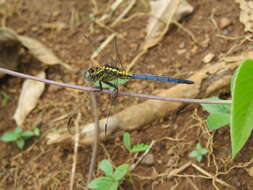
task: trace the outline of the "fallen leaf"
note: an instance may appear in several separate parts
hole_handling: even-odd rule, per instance
[[[22,45],[26,47],[32,55],[44,64],[49,65],[61,64],[62,66],[71,71],[72,71],[76,70],[74,69],[70,66],[67,64],[63,62],[56,56],[54,54],[52,51],[37,40],[29,37],[23,36],[18,36],[20,41],[22,44]]]
[[[25,82],[23,84],[21,92],[19,99],[17,108],[13,117],[19,127],[22,126],[23,123],[26,117],[35,107],[37,103],[39,98],[43,92],[45,88],[45,83],[35,81],[31,80],[25,80]],[[44,78],[46,76],[44,71],[42,71],[36,75],[37,77]]]
[[[253,1],[245,0],[236,0],[236,2],[240,4],[240,10],[241,8],[240,17],[240,22],[245,26],[244,30],[247,31],[253,32],[253,10],[252,12],[253,8]]]
[[[18,54],[21,47],[21,45],[19,42],[17,35],[12,30],[5,28],[0,28],[0,67],[16,71],[18,62]],[[4,73],[0,73],[0,78],[5,75]]]
[[[23,36],[18,36],[19,39],[23,46],[24,46],[28,49],[31,54],[41,62],[44,64],[49,65],[61,64],[65,67],[66,67],[66,63],[65,65],[58,57],[56,57],[52,51],[37,40],[29,37]],[[68,70],[70,67],[71,66],[68,66]]]
[[[16,34],[14,31],[9,28],[3,27],[5,28],[0,28],[0,67],[16,71],[17,61],[18,63],[18,57],[20,49],[22,46],[27,48],[31,54],[43,64],[50,65],[60,64],[70,71],[76,71],[72,67],[60,60],[52,51],[37,40],[29,37]],[[5,74],[0,73],[0,77]]]
[[[185,0],[178,1],[172,0],[157,0],[155,1],[150,1],[151,13],[148,24],[146,29],[147,33],[145,42],[143,46],[143,49],[147,49],[155,45],[159,42],[159,39],[163,37],[169,28],[170,23],[173,21],[178,21],[184,16],[191,13],[193,11],[193,7]]]

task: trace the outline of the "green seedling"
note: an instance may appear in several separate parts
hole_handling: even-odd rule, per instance
[[[208,149],[204,148],[201,147],[200,143],[198,143],[195,148],[195,150],[189,153],[189,157],[194,158],[196,158],[198,162],[201,162],[203,158],[203,156],[207,154],[208,153]]]
[[[131,142],[131,138],[129,133],[124,133],[123,137],[123,141],[124,145],[129,152],[132,153],[145,151],[150,148],[150,146],[145,144],[140,144],[134,145],[132,148]]]
[[[207,122],[209,130],[214,130],[222,127],[229,124],[230,122],[231,110],[231,106],[228,104],[202,104],[203,109],[209,112],[208,119],[207,117]],[[212,100],[219,100],[219,98],[217,97],[213,97],[209,99]]]
[[[232,78],[231,83],[232,105],[211,105],[203,104],[204,109],[210,113],[207,120],[208,128],[212,130],[217,129],[225,125],[230,124],[230,129],[232,149],[232,157],[234,158],[239,151],[240,151],[247,141],[250,136],[252,131],[253,117],[253,82],[252,84],[253,77],[252,72],[253,74],[253,60],[245,60],[239,67]]]
[[[17,146],[21,149],[23,149],[25,144],[25,141],[32,137],[33,136],[38,136],[40,135],[40,131],[39,128],[35,127],[34,126],[32,130],[24,130],[20,128],[17,128],[14,130],[6,132],[0,137],[0,140],[6,142],[16,142]]]
[[[2,97],[1,104],[0,102],[1,106],[2,106],[6,105],[10,97],[11,96],[9,96],[5,93],[1,91],[0,94]]]
[[[110,161],[106,160],[102,160],[99,164],[99,169],[103,171],[105,175],[106,176],[96,178],[93,180],[88,184],[88,188],[99,190],[117,190],[119,186],[123,180],[126,174],[128,174],[130,170],[130,168],[128,164],[123,164],[119,166],[114,169]]]
[[[96,178],[93,180],[88,184],[88,188],[99,190],[117,190],[119,186],[122,182],[123,181],[125,176],[130,173],[130,168],[129,164],[123,164],[119,166],[114,169],[110,161],[106,160],[102,160],[99,164],[98,168],[104,172],[105,176]],[[130,134],[128,133],[124,133],[123,137],[123,141],[124,145],[129,152],[132,153],[136,152],[145,151],[151,147],[148,145],[142,144],[138,144],[132,147],[131,142]]]

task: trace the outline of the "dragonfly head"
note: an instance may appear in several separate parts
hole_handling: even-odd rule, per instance
[[[84,71],[83,74],[84,78],[89,81],[93,81],[93,77],[94,69],[90,68],[89,69]]]

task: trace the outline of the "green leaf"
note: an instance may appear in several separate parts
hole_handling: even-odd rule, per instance
[[[198,155],[196,158],[198,162],[201,162],[202,160],[202,155]]]
[[[16,134],[20,134],[20,137],[23,131],[21,128],[17,127],[14,131]]]
[[[217,129],[226,125],[230,123],[230,114],[224,113],[213,113],[209,115],[207,120],[208,126],[209,129],[212,130]]]
[[[16,141],[19,137],[19,135],[18,137],[14,131],[7,131],[9,132],[5,132],[0,138],[1,141],[7,142]]]
[[[6,132],[1,136],[0,140],[6,142],[10,142],[18,140],[21,136],[22,132],[22,129],[20,128],[16,128],[15,130]]]
[[[204,148],[200,150],[200,154],[203,155],[207,154],[208,153],[208,149]]]
[[[143,144],[138,144],[132,147],[134,148],[131,149],[131,153],[145,151],[148,149],[149,149],[149,145]]]
[[[21,138],[22,139],[17,140],[17,142],[16,142],[18,147],[21,149],[23,149],[25,144],[25,140]]]
[[[235,76],[234,83],[232,91],[232,100],[231,129],[232,157],[234,158],[244,145],[249,137],[253,126],[253,82],[252,84],[253,78],[253,60],[247,60],[242,64],[241,64],[237,71]]]
[[[113,175],[115,179],[119,181],[120,180],[124,177],[129,170],[129,165],[127,164],[123,164],[119,166],[115,169],[115,171]]]
[[[106,176],[112,176],[113,174],[113,168],[111,163],[109,162],[111,161],[106,160],[102,160],[99,164],[99,166],[98,167],[104,172]]]
[[[88,184],[88,188],[99,190],[117,190],[119,183],[119,182],[115,180],[111,177],[100,177],[98,178],[97,178],[93,180]]]
[[[210,113],[219,113],[223,114],[225,113],[230,114],[231,107],[230,104],[201,104],[204,110],[208,111]],[[211,97],[213,98],[209,98],[209,100],[221,100],[217,97]]]
[[[21,135],[26,138],[30,138],[30,137],[34,136],[34,135],[33,131],[29,130],[22,132],[22,134]]]
[[[1,91],[0,94],[1,94],[3,98],[1,102],[1,106],[2,106],[6,105],[10,97],[5,93]]]
[[[116,86],[119,86],[124,84],[128,82],[129,79],[117,79],[109,82]],[[115,90],[115,88],[113,88],[113,87],[102,82],[102,88],[105,89]],[[98,81],[94,84],[98,87],[99,87],[99,83]]]
[[[198,162],[201,162],[204,155],[206,155],[208,153],[208,149],[204,148],[201,147],[200,143],[198,143],[195,148],[195,150],[189,153],[189,157],[197,159]]]
[[[124,133],[123,136],[123,140],[124,146],[129,150],[127,151],[131,151],[131,138],[129,133]]]
[[[35,136],[40,136],[40,129],[36,127],[34,127],[33,131]]]
[[[194,151],[193,151],[189,153],[189,157],[194,158],[198,156],[198,152],[196,150]]]

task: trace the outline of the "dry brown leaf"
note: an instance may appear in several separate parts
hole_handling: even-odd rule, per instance
[[[193,11],[193,7],[185,0],[157,0],[155,1],[150,1],[151,10],[151,14],[148,25],[147,26],[147,33],[145,43],[143,47],[147,49],[157,44],[160,38],[167,32],[169,24],[173,21],[178,21],[184,16],[191,13]]]
[[[236,0],[236,2],[240,4],[240,10],[241,8],[240,17],[240,22],[244,24],[245,27],[244,30],[247,31],[253,32],[253,1],[245,0]]]
[[[32,55],[44,64],[49,65],[61,64],[62,65],[66,68],[70,70],[72,70],[71,67],[64,63],[57,57],[55,56],[53,52],[41,43],[35,39],[29,37],[23,36],[18,36],[19,39],[23,46],[25,46],[29,51]]]
[[[21,92],[19,99],[17,108],[13,117],[19,127],[22,126],[23,123],[26,117],[35,107],[39,98],[43,92],[45,88],[45,83],[43,83],[31,80],[25,80],[25,81],[23,84]],[[42,71],[36,75],[37,77],[44,78],[46,76],[44,71]]]
[[[18,55],[21,45],[19,42],[17,35],[12,30],[5,28],[0,28],[0,67],[8,69],[13,70],[15,71],[17,67]],[[4,73],[0,73],[0,77],[4,76]]]
[[[60,64],[70,71],[74,71],[74,69],[65,63],[60,60],[53,52],[37,40],[29,37],[23,36],[17,34],[12,30],[8,28],[0,28],[0,67],[6,68],[11,70],[15,70],[17,64],[18,58],[18,53],[21,46],[23,46],[27,48],[31,54],[43,64],[50,65]]]

